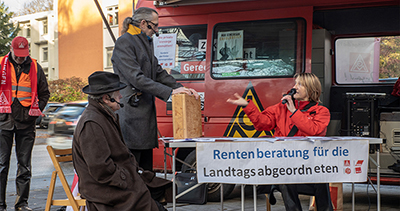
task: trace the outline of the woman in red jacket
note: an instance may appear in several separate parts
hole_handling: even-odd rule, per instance
[[[322,105],[318,105],[319,99],[321,92],[321,85],[318,77],[311,73],[301,73],[295,75],[295,84],[293,88],[296,90],[295,94],[283,96],[281,100],[278,104],[271,106],[260,112],[251,100],[246,100],[236,93],[234,95],[236,99],[228,99],[227,102],[237,105],[242,106],[244,111],[258,131],[270,131],[275,129],[275,136],[322,136],[326,135],[327,127],[330,121],[330,113],[328,109]],[[285,205],[287,211],[298,211],[302,210],[299,198],[297,193],[302,193],[316,196],[316,205],[318,211],[333,210],[330,197],[328,184],[294,184],[292,185],[279,185]]]

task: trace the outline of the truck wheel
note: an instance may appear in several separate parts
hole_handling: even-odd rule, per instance
[[[214,202],[219,202],[220,200],[220,192],[221,183],[209,183],[207,184],[208,194],[207,201]],[[188,154],[184,161],[189,164],[194,165],[192,166],[196,167],[196,150],[193,150],[192,152]],[[234,184],[223,184],[223,191],[224,199],[226,199],[230,194],[233,190],[235,186]],[[182,165],[181,172],[185,172],[191,168],[185,165]]]

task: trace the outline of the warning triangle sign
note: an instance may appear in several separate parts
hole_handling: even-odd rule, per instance
[[[253,137],[268,136],[273,134],[269,131],[257,131],[254,127],[250,120],[244,112],[241,106],[237,106],[237,107],[233,116],[224,134],[225,137]],[[242,97],[247,100],[250,98],[260,111],[264,110],[261,103],[251,82],[250,81]]]
[[[0,96],[0,105],[9,105],[9,103],[6,97],[4,92],[2,92]]]
[[[358,56],[352,67],[350,71],[353,72],[364,72],[368,73],[369,71],[365,63],[364,58],[360,55],[358,55]]]
[[[35,99],[32,105],[32,107],[39,107],[38,102],[38,98],[39,97],[35,96]]]

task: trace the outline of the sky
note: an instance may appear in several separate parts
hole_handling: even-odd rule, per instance
[[[5,3],[5,5],[9,7],[9,11],[16,12],[21,9],[24,3],[29,2],[29,0],[0,0],[1,1]]]

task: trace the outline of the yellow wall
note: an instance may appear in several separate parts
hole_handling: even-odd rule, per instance
[[[103,69],[103,37],[102,20],[99,12],[93,0],[58,0],[58,17],[59,71],[59,78],[67,78],[75,76],[85,79],[94,71]]]

